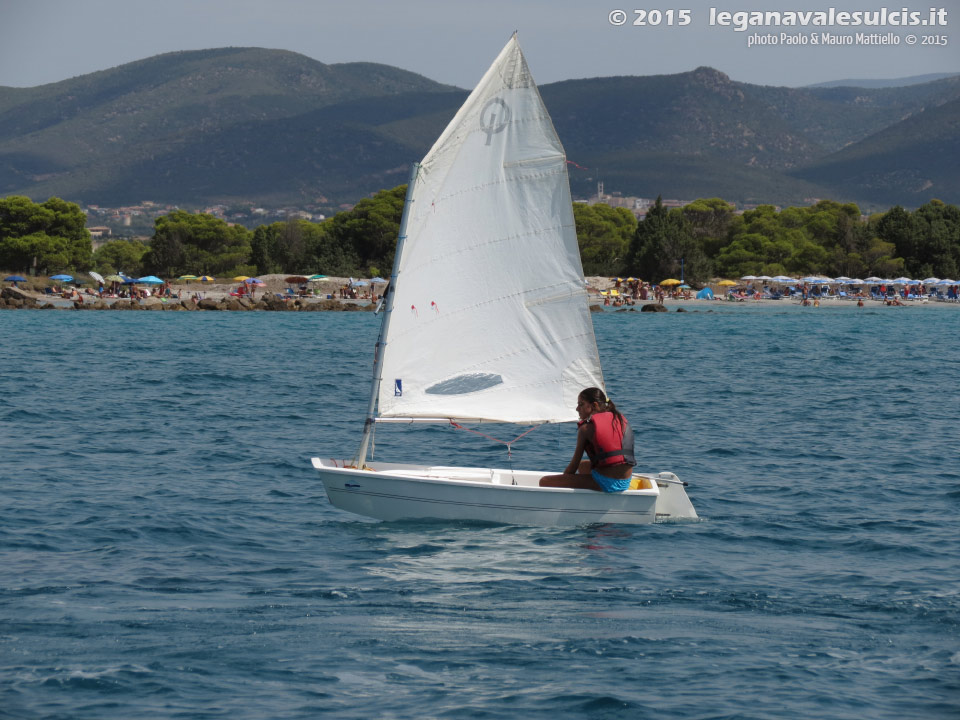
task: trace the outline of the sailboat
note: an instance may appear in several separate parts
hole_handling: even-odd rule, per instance
[[[333,506],[384,521],[415,520],[476,521],[537,526],[566,526],[599,523],[643,524],[668,519],[698,518],[681,481],[671,472],[635,476],[628,491],[613,493],[567,488],[540,488],[539,479],[553,471],[419,465],[367,461],[376,422],[509,423],[532,426],[577,421],[577,396],[585,387],[604,387],[575,230],[565,153],[514,34],[426,156],[411,169],[391,278],[381,306],[382,317],[366,421],[357,455],[348,459],[311,458]]]

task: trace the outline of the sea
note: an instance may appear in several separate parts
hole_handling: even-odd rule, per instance
[[[504,718],[851,719],[958,718],[960,707],[960,308],[936,303],[899,308],[838,302],[807,308],[785,303],[697,303],[684,313],[603,312],[592,315],[608,392],[636,429],[639,470],[675,472],[684,481],[701,521],[640,526],[594,525],[564,529],[475,524],[373,521],[331,507],[309,458],[351,456],[360,441],[379,319],[370,313],[0,311],[0,718],[109,719]],[[555,425],[534,431],[511,447],[453,427],[384,427],[377,430],[375,458],[561,471],[573,452],[575,427]],[[484,433],[509,442],[518,428],[484,425]]]

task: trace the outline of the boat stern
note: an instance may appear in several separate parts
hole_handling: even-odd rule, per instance
[[[656,506],[656,521],[695,520],[699,518],[685,490],[687,484],[680,480],[673,472],[662,472],[651,477],[656,483],[659,490],[659,495]]]

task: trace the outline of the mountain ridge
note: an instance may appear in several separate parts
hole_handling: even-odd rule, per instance
[[[954,72],[930,73],[899,78],[875,79],[846,79],[829,81],[802,86],[806,88],[860,87],[867,88],[902,87],[909,85],[920,84],[936,80],[954,77],[960,73]]]
[[[0,195],[54,196],[112,207],[145,199],[196,206],[237,201],[278,204],[351,203],[378,190],[405,182],[408,164],[422,157],[467,95],[466,91],[399,68],[373,63],[326,64],[289,51],[254,48],[217,48],[169,53],[34,88],[0,88]],[[846,187],[835,178],[855,176],[843,163],[862,162],[862,152],[871,152],[894,170],[906,160],[873,143],[853,154],[842,152],[891,127],[887,146],[911,152],[897,137],[912,126],[900,124],[918,115],[960,98],[960,75],[900,88],[790,88],[739,83],[720,71],[706,66],[681,74],[577,79],[544,85],[539,88],[570,159],[592,171],[570,173],[575,194],[588,194],[600,178],[626,195],[686,197],[718,196],[737,202],[795,203],[820,195],[866,203],[886,203],[899,192],[905,202],[925,199],[913,180],[888,181],[880,191],[873,183],[855,182]],[[937,121],[923,131],[933,145],[948,125]],[[927,186],[954,190],[939,175]]]

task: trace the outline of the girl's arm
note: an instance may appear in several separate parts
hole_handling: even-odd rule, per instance
[[[570,463],[564,471],[564,474],[575,474],[578,472],[580,463],[588,441],[588,431],[591,426],[586,423],[581,425],[578,431],[576,448],[572,459]]]

